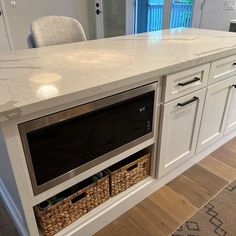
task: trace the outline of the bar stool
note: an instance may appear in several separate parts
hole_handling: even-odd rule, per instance
[[[34,41],[35,47],[41,47],[53,45],[63,44],[76,42],[85,41],[86,37],[82,26],[79,21],[73,18],[62,16],[45,16],[47,17],[42,17],[36,20],[32,23],[30,28],[33,41]]]

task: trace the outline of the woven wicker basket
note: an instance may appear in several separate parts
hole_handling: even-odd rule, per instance
[[[109,192],[109,177],[108,175],[95,182],[67,197],[62,201],[50,207],[45,210],[42,210],[37,206],[34,208],[38,224],[42,232],[46,236],[51,236],[55,234],[85,214],[92,209],[106,201],[110,197]]]
[[[106,170],[109,172],[110,180],[110,186],[111,196],[115,196],[119,193],[124,191],[133,185],[150,175],[150,153],[144,152],[142,151],[114,165]]]

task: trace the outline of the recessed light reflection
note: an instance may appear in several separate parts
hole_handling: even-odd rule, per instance
[[[52,85],[41,85],[37,90],[37,94],[39,98],[44,99],[50,98],[55,96],[58,95],[59,91],[58,91],[57,87],[56,87]]]
[[[60,74],[54,73],[39,73],[41,74],[36,74],[31,76],[29,79],[31,82],[41,84],[46,84],[53,83],[59,80],[61,80],[62,76]]]

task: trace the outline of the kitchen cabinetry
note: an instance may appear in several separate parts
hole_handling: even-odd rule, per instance
[[[197,152],[199,152],[206,148],[222,137],[223,137],[228,112],[230,111],[230,114],[228,122],[228,126],[230,127],[230,124],[233,123],[234,117],[236,116],[233,107],[230,108],[230,94],[234,87],[232,86],[235,82],[236,78],[233,77],[226,80],[213,85],[208,88],[201,126],[200,131],[198,143]]]
[[[162,129],[160,151],[160,157],[158,177],[162,176],[169,172],[188,159],[194,156],[196,147],[198,134],[205,97],[206,89],[201,90],[186,96],[182,97],[166,104],[164,106],[163,116],[161,125]]]
[[[207,86],[209,74],[210,66],[210,64],[205,64],[200,66],[191,68],[186,70],[171,74],[166,76],[166,81],[165,98],[165,102],[168,102],[181,96],[183,96],[191,93]]]
[[[236,74],[236,55],[228,57],[212,62],[210,73],[209,82],[209,84],[213,84],[220,81],[230,77]]]
[[[225,134],[227,134],[236,129],[236,76],[235,79],[233,86],[231,88],[229,100],[229,107],[227,120],[225,130]]]
[[[116,38],[97,40],[80,43],[68,44],[33,50],[29,50],[0,54],[1,66],[0,103],[0,154],[4,164],[0,166],[0,192],[17,224],[17,228],[21,230],[21,235],[41,236],[35,216],[34,208],[43,201],[51,198],[120,161],[146,148],[151,154],[151,176],[98,206],[56,234],[58,236],[91,235],[119,216],[202,159],[231,139],[236,136],[236,90],[232,85],[236,85],[236,57],[235,34],[226,32],[212,31],[193,29],[178,29]],[[33,190],[24,148],[19,131],[19,125],[30,121],[34,121],[41,117],[45,118],[54,114],[60,114],[63,110],[67,116],[71,108],[112,97],[127,91],[158,82],[156,101],[153,107],[154,112],[153,135],[129,146],[125,146],[119,150],[112,148],[111,158],[102,160],[92,167],[63,180],[58,184],[36,195]],[[72,139],[61,138],[70,144],[69,150],[80,158],[82,152],[77,146],[71,147]],[[99,127],[100,136],[104,138],[106,132],[116,123],[112,122],[110,126]],[[94,147],[99,147],[100,141],[94,142],[94,132],[90,131],[88,141],[95,143]],[[145,107],[141,106],[134,110],[140,115],[144,114]],[[64,154],[64,149],[53,139],[57,150],[63,150],[58,154]],[[126,116],[131,110],[124,109],[118,114]],[[116,132],[127,132],[129,128],[124,127]],[[137,122],[136,115],[132,121],[136,126]],[[57,158],[57,163],[51,163],[54,171],[54,164],[60,166]],[[58,123],[62,124],[66,120],[60,119]],[[89,148],[87,158],[93,150]],[[132,134],[136,134],[136,129],[132,129]],[[110,145],[110,139],[105,144]],[[42,170],[48,171],[48,166]],[[147,127],[151,128],[148,122]]]

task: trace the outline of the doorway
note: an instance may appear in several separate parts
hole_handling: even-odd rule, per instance
[[[97,38],[111,37],[136,33],[155,31],[169,28],[186,27],[191,27],[192,23],[194,4],[194,0],[124,0],[95,0],[96,26],[96,32]]]
[[[135,11],[135,4],[136,0],[95,0],[96,25],[96,34],[97,38],[104,38],[108,37],[119,36],[128,34],[132,34],[134,33]]]
[[[187,27],[191,27],[192,23],[193,12],[194,2],[193,0],[165,0],[167,1],[161,0],[137,0],[137,9],[136,32],[138,33],[147,32],[165,29],[168,28]]]

